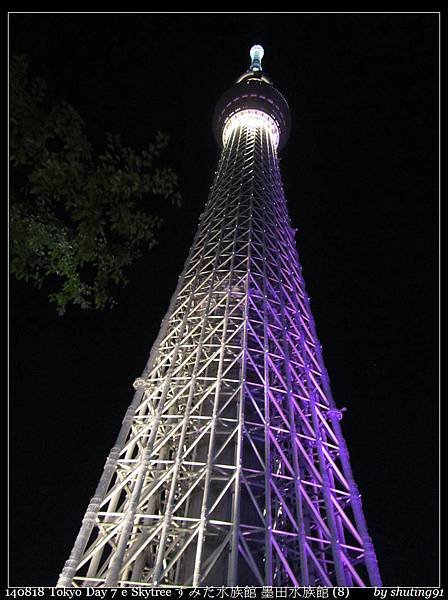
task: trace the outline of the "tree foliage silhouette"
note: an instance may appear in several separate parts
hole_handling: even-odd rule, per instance
[[[113,289],[126,283],[126,270],[146,249],[152,248],[157,241],[157,233],[163,222],[163,203],[180,206],[180,195],[177,176],[171,168],[163,165],[161,156],[169,143],[167,136],[159,132],[154,142],[141,152],[124,144],[119,135],[106,134],[104,151],[96,153],[86,134],[86,125],[74,108],[64,101],[51,105],[47,98],[47,86],[40,77],[29,78],[26,57],[12,57],[10,76],[10,269],[16,278],[49,290],[48,297],[62,315],[70,303],[85,309],[101,309],[114,304]]]

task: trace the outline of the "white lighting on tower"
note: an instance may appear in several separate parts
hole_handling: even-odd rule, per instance
[[[275,147],[278,148],[280,134],[279,129],[275,121],[266,113],[262,111],[254,109],[248,109],[237,112],[228,119],[224,127],[222,137],[223,141],[223,145],[225,145],[235,127],[247,127],[251,129],[261,128],[265,129],[272,138]]]
[[[254,45],[250,50],[250,55],[252,63],[251,64],[250,69],[254,71],[261,71],[262,69],[261,65],[261,61],[264,55],[264,48],[260,45]]]

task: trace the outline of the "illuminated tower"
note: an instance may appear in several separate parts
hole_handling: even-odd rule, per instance
[[[283,191],[277,153],[284,147],[289,131],[289,105],[261,69],[262,47],[252,47],[250,69],[222,96],[215,110],[214,131],[222,151],[210,194],[185,266],[142,376],[134,382],[135,393],[72,550],[59,579],[58,586],[96,586],[100,587],[240,585],[273,586],[350,586],[381,585],[374,549],[368,531],[340,426],[341,412],[334,405],[302,274]]]

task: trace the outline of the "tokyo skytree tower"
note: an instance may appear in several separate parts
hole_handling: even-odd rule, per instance
[[[143,374],[134,382],[135,392],[71,552],[57,583],[58,587],[207,586],[381,586],[381,580],[340,425],[341,413],[334,404],[304,283],[280,175],[278,154],[288,139],[290,117],[287,102],[262,70],[263,47],[253,46],[250,67],[220,99],[215,110],[214,132],[222,151],[210,194],[186,263]]]

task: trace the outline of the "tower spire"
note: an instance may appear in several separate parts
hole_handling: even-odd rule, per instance
[[[260,45],[255,45],[250,49],[250,53],[251,61],[250,70],[255,71],[262,71],[261,61],[264,55],[264,48]]]

